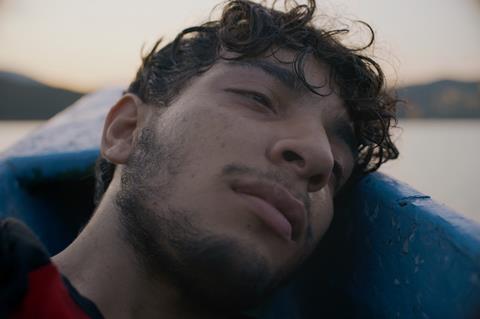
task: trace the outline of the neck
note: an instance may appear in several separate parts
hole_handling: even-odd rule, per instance
[[[168,318],[216,318],[213,314],[201,309],[195,308],[192,303],[182,297],[181,293],[171,282],[168,278],[160,274],[154,279],[150,278],[139,263],[131,247],[122,238],[118,225],[114,222],[115,206],[105,198],[89,223],[74,242],[59,254],[53,257],[53,261],[57,266],[62,274],[67,277],[80,293],[95,303],[105,318],[151,318],[155,317]]]

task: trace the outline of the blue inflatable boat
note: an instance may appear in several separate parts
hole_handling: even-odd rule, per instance
[[[261,318],[295,318],[292,313],[300,313],[302,318],[341,318],[345,317],[364,318],[480,318],[480,225],[464,217],[404,184],[381,173],[373,173],[356,184],[351,192],[337,199],[337,207],[333,224],[314,256],[286,287],[280,290],[269,302],[255,310]],[[0,155],[0,217],[12,216],[22,220],[31,227],[45,244],[52,255],[60,251],[73,240],[93,211],[94,163],[99,154],[100,134],[106,112],[121,94],[121,90],[116,88],[88,95],[49,121],[39,129]]]

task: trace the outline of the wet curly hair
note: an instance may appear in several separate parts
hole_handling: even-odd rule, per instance
[[[310,0],[305,4],[299,4],[294,1],[284,1],[285,11],[276,10],[276,0],[269,6],[245,0],[231,0],[226,2],[219,20],[211,21],[198,26],[188,28],[179,33],[173,41],[160,49],[160,39],[150,52],[143,57],[143,62],[127,91],[135,94],[147,103],[167,107],[186,85],[191,78],[207,70],[220,59],[247,59],[269,54],[275,55],[275,51],[279,49],[293,50],[296,54],[295,60],[290,62],[299,80],[309,90],[317,94],[319,88],[307,82],[304,73],[304,64],[307,56],[312,55],[330,67],[330,83],[334,83],[340,97],[344,102],[353,121],[357,142],[357,156],[354,174],[359,175],[375,171],[386,161],[397,158],[399,153],[391,138],[391,129],[396,123],[395,112],[397,101],[386,89],[385,77],[378,63],[363,52],[374,44],[374,32],[368,24],[359,22],[369,33],[369,39],[363,47],[348,47],[341,42],[350,31],[346,28],[328,30],[315,27],[313,22],[316,9],[315,0]],[[97,163],[97,204],[112,179],[115,166],[101,158]],[[224,56],[225,52],[234,53],[234,58]]]

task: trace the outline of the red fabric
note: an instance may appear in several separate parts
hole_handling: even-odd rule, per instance
[[[18,309],[12,314],[11,318],[18,319],[29,319],[33,318],[40,319],[87,319],[89,318],[70,296],[68,291],[64,284],[60,275],[55,266],[50,263],[33,271],[28,274],[28,287],[27,292],[23,300]]]

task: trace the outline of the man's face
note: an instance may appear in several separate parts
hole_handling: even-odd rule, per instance
[[[328,69],[310,57],[305,65],[306,81],[321,88],[316,90],[324,96],[311,93],[295,79],[292,64],[283,64],[271,57],[246,61],[221,61],[189,83],[169,107],[157,109],[158,116],[154,116],[138,138],[136,148],[122,172],[122,188],[117,199],[127,240],[133,245],[150,274],[166,273],[181,286],[209,302],[226,306],[253,303],[281,281],[309,255],[330,224],[333,213],[332,200],[336,191],[348,178],[353,168],[352,129],[345,107],[328,84]],[[283,61],[292,61],[294,56],[291,52],[281,51],[275,54]]]

